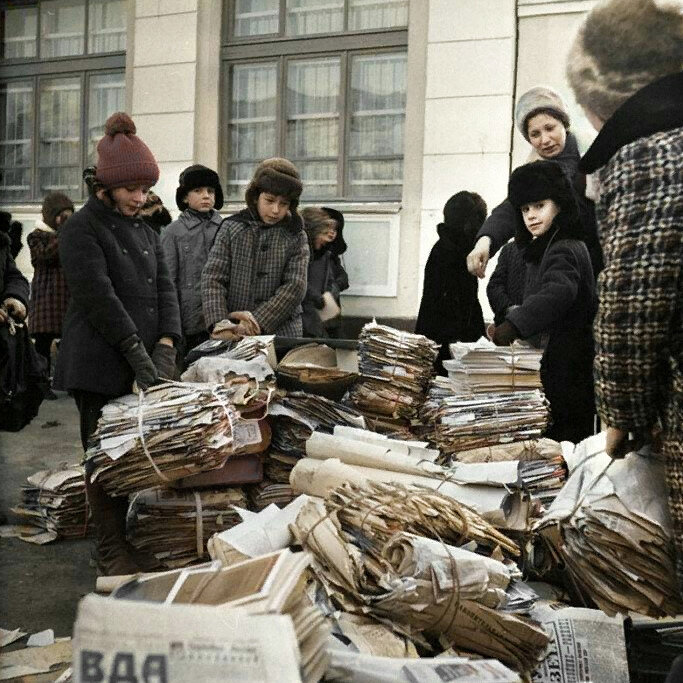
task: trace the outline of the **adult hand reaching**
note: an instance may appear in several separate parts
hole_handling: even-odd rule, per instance
[[[489,258],[491,241],[491,238],[487,236],[482,236],[476,243],[473,249],[467,257],[467,267],[470,273],[480,278],[484,277]]]
[[[229,314],[229,319],[239,321],[238,327],[241,328],[243,334],[248,336],[257,335],[261,333],[260,325],[250,311],[237,311]]]

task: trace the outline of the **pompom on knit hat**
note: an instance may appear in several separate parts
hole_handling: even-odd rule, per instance
[[[544,112],[552,114],[561,121],[567,130],[570,125],[570,116],[565,102],[558,92],[547,86],[536,86],[523,93],[519,99],[515,108],[515,122],[519,130],[527,141],[529,140],[527,129],[528,120],[535,114]]]
[[[66,195],[60,192],[51,192],[45,196],[42,205],[42,215],[44,223],[54,229],[58,228],[55,223],[56,219],[62,211],[69,210],[74,211],[74,205],[72,200]]]
[[[604,121],[608,120],[622,104],[644,87],[668,75],[680,72],[683,67],[683,2],[679,0],[610,0],[599,4],[590,11],[580,28],[568,56],[567,76],[578,103]]]
[[[136,134],[136,127],[133,121],[126,113],[118,112],[108,118],[105,124],[105,134],[97,145],[98,159],[96,169],[96,180],[103,186],[108,189],[120,187],[130,184],[140,184],[151,187],[159,180],[159,169],[156,161],[152,153],[147,146]]]
[[[274,157],[263,161],[256,168],[252,179],[245,193],[246,202],[249,207],[255,210],[259,194],[265,192],[286,197],[290,202],[290,211],[295,213],[303,188],[303,184],[299,173],[293,163],[284,158]]]
[[[176,191],[176,203],[179,209],[183,212],[188,206],[185,197],[189,191],[201,187],[212,187],[215,192],[215,198],[214,209],[219,210],[223,207],[224,200],[222,188],[218,174],[210,168],[200,164],[195,164],[188,167],[182,171],[179,177],[179,186]]]

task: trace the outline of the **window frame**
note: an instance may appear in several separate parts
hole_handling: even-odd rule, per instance
[[[286,105],[284,89],[288,63],[297,60],[336,57],[340,59],[339,130],[339,145],[337,161],[337,194],[309,199],[314,202],[373,203],[395,203],[401,201],[402,195],[362,196],[353,195],[350,190],[349,167],[353,159],[349,157],[351,113],[349,105],[351,94],[351,59],[358,55],[407,54],[408,42],[408,26],[299,36],[284,36],[285,0],[280,0],[280,34],[269,34],[261,36],[233,37],[234,0],[224,3],[220,63],[221,104],[219,114],[219,168],[227,189],[230,163],[242,163],[231,158],[229,127],[232,98],[231,68],[237,65],[276,62],[276,143],[275,154],[286,156]],[[349,4],[344,2],[344,26],[348,23]],[[239,201],[235,196],[225,197],[231,204]],[[404,159],[405,154],[403,149],[401,154],[387,157]]]
[[[79,125],[81,149],[79,159],[81,170],[89,165],[88,148],[88,122],[90,101],[90,81],[92,76],[114,74],[121,74],[125,81],[126,52],[88,53],[89,1],[85,1],[84,54],[50,58],[40,58],[41,0],[18,0],[12,3],[5,1],[0,2],[0,10],[36,7],[38,16],[37,33],[37,55],[31,58],[11,59],[0,58],[0,85],[5,85],[15,81],[31,81],[33,88],[33,133],[31,157],[31,197],[13,200],[3,200],[3,203],[22,204],[36,204],[42,201],[39,185],[40,170],[39,166],[40,142],[40,91],[42,81],[64,78],[80,78],[80,121]],[[81,182],[78,192],[72,198],[78,201],[86,198]]]

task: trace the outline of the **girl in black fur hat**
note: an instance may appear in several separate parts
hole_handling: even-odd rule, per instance
[[[449,344],[457,341],[474,342],[484,335],[484,320],[478,297],[478,283],[476,277],[467,271],[466,258],[474,243],[476,234],[486,218],[487,207],[483,199],[476,193],[461,191],[449,198],[443,209],[444,221],[437,226],[439,239],[433,247],[425,267],[423,293],[415,329],[416,333],[425,335],[442,346],[436,361],[436,371],[445,376],[442,361],[450,358]]]
[[[497,345],[506,345],[518,338],[526,339],[540,334],[543,340],[544,352],[541,365],[541,377],[545,393],[550,403],[552,423],[546,434],[549,438],[577,443],[593,433],[594,422],[593,355],[592,323],[596,310],[595,282],[591,262],[571,185],[559,165],[551,161],[537,161],[520,167],[511,174],[508,189],[508,198],[517,211],[517,228],[515,240],[522,250],[527,269],[522,305],[508,311],[503,323],[491,329],[490,336]]]

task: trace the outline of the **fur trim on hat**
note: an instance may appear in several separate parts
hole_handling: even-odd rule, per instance
[[[56,219],[62,211],[69,210],[74,211],[74,205],[72,200],[66,194],[59,192],[51,192],[45,196],[42,205],[42,217],[46,225],[53,229],[57,229]]]
[[[612,0],[597,5],[587,16],[579,30],[568,57],[567,76],[578,103],[604,121],[608,120],[623,103],[644,87],[665,76],[679,72],[683,67],[683,9],[680,2],[668,0]]]
[[[136,134],[136,127],[131,118],[125,112],[116,112],[109,117],[105,124],[105,134],[97,145],[98,159],[96,170],[96,179],[104,188],[111,189],[133,184],[138,184],[149,187],[153,186],[159,180],[159,168],[153,155],[147,146]]]
[[[200,164],[196,164],[190,166],[182,171],[179,177],[179,186],[176,191],[176,204],[181,211],[185,210],[188,206],[187,201],[184,199],[189,191],[201,187],[213,187],[215,194],[215,200],[214,209],[219,210],[222,208],[224,200],[222,188],[218,174],[210,168]]]
[[[561,121],[567,130],[570,126],[570,118],[567,106],[560,94],[548,86],[536,86],[525,92],[519,99],[515,108],[515,122],[519,130],[528,142],[528,122],[531,117],[540,113],[548,113]]]
[[[334,241],[330,245],[330,251],[334,254],[339,256],[346,252],[348,248],[343,236],[343,232],[345,221],[342,212],[330,207],[321,207],[330,217],[336,221],[337,227],[337,235]]]
[[[583,231],[579,218],[577,201],[570,180],[563,171],[561,166],[555,162],[546,160],[529,163],[519,167],[511,174],[508,186],[508,199],[517,210],[517,225],[515,240],[518,244],[523,245],[531,241],[532,237],[524,223],[520,208],[527,204],[546,199],[551,199],[558,205],[563,216],[563,224],[568,225],[567,235],[577,239],[583,239]]]
[[[247,205],[255,211],[259,195],[264,192],[286,197],[290,202],[290,211],[295,212],[303,189],[303,185],[298,171],[292,162],[284,158],[275,157],[265,160],[258,165],[245,194]]]

